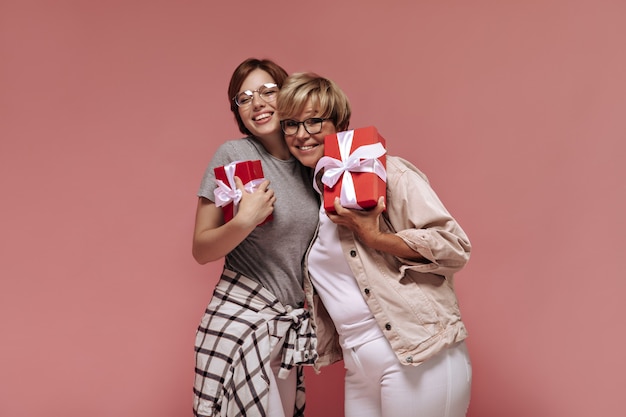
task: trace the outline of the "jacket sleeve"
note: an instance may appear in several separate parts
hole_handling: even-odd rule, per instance
[[[445,276],[450,276],[465,266],[470,257],[471,245],[467,236],[460,226],[444,206],[437,195],[431,187],[425,175],[409,162],[397,157],[388,157],[387,166],[388,175],[387,190],[387,219],[393,231],[409,245],[414,250],[422,255],[427,261],[417,262],[407,259],[398,259],[401,264],[400,269],[403,274],[409,269],[424,273],[432,273]]]

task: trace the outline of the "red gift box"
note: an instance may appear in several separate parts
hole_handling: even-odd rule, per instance
[[[247,161],[236,161],[226,165],[214,168],[215,178],[218,185],[214,192],[216,205],[222,208],[225,222],[230,221],[234,216],[239,200],[236,196],[236,189],[234,181],[235,176],[239,177],[248,192],[253,192],[264,179],[262,165],[260,160],[249,160]],[[273,215],[271,213],[260,225],[265,224],[273,219]]]
[[[326,136],[324,142],[324,156],[316,167],[316,171],[324,167],[324,174],[322,178],[324,185],[324,207],[326,211],[334,213],[334,199],[339,196],[342,206],[347,208],[360,209],[370,209],[377,205],[379,197],[386,195],[386,174],[385,139],[380,135],[375,127],[371,126]]]

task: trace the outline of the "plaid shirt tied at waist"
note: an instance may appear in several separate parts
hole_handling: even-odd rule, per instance
[[[309,313],[306,309],[282,305],[275,296],[259,284],[240,274],[225,269],[202,319],[196,335],[196,364],[194,388],[194,415],[200,417],[266,415],[269,388],[270,356],[275,344],[282,340],[281,368],[278,374],[278,378],[286,378],[295,365],[298,369],[298,383],[294,416],[303,416],[305,402],[303,373],[300,365],[312,365],[317,358],[316,346],[317,341],[313,332]]]

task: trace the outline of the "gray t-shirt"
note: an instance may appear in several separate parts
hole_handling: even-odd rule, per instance
[[[312,187],[312,175],[311,170],[303,166],[293,157],[288,160],[281,160],[270,155],[260,143],[250,137],[241,139],[228,141],[219,147],[208,166],[202,180],[198,195],[214,202],[215,177],[214,168],[234,161],[261,160],[265,178],[270,180],[270,188],[274,191],[276,198],[273,215],[273,220],[255,228],[252,233],[225,257],[225,267],[240,273],[261,284],[276,296],[283,305],[302,306],[304,299],[302,269],[302,260],[317,226],[319,199]]]

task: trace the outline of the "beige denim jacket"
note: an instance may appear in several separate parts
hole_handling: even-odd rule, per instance
[[[360,243],[349,229],[339,226],[339,235],[344,255],[357,281],[362,294],[377,322],[402,364],[418,365],[447,347],[466,338],[467,332],[462,320],[454,288],[453,274],[463,268],[469,259],[471,245],[465,233],[443,205],[429,184],[426,176],[410,163],[402,158],[387,156],[387,193],[386,208],[381,225],[384,231],[397,234],[413,249],[426,258],[429,262],[417,262],[399,258],[368,248]],[[308,273],[305,273],[304,288],[318,338],[318,350],[319,358],[315,365],[316,370],[342,359],[342,353],[335,327],[314,289]]]

